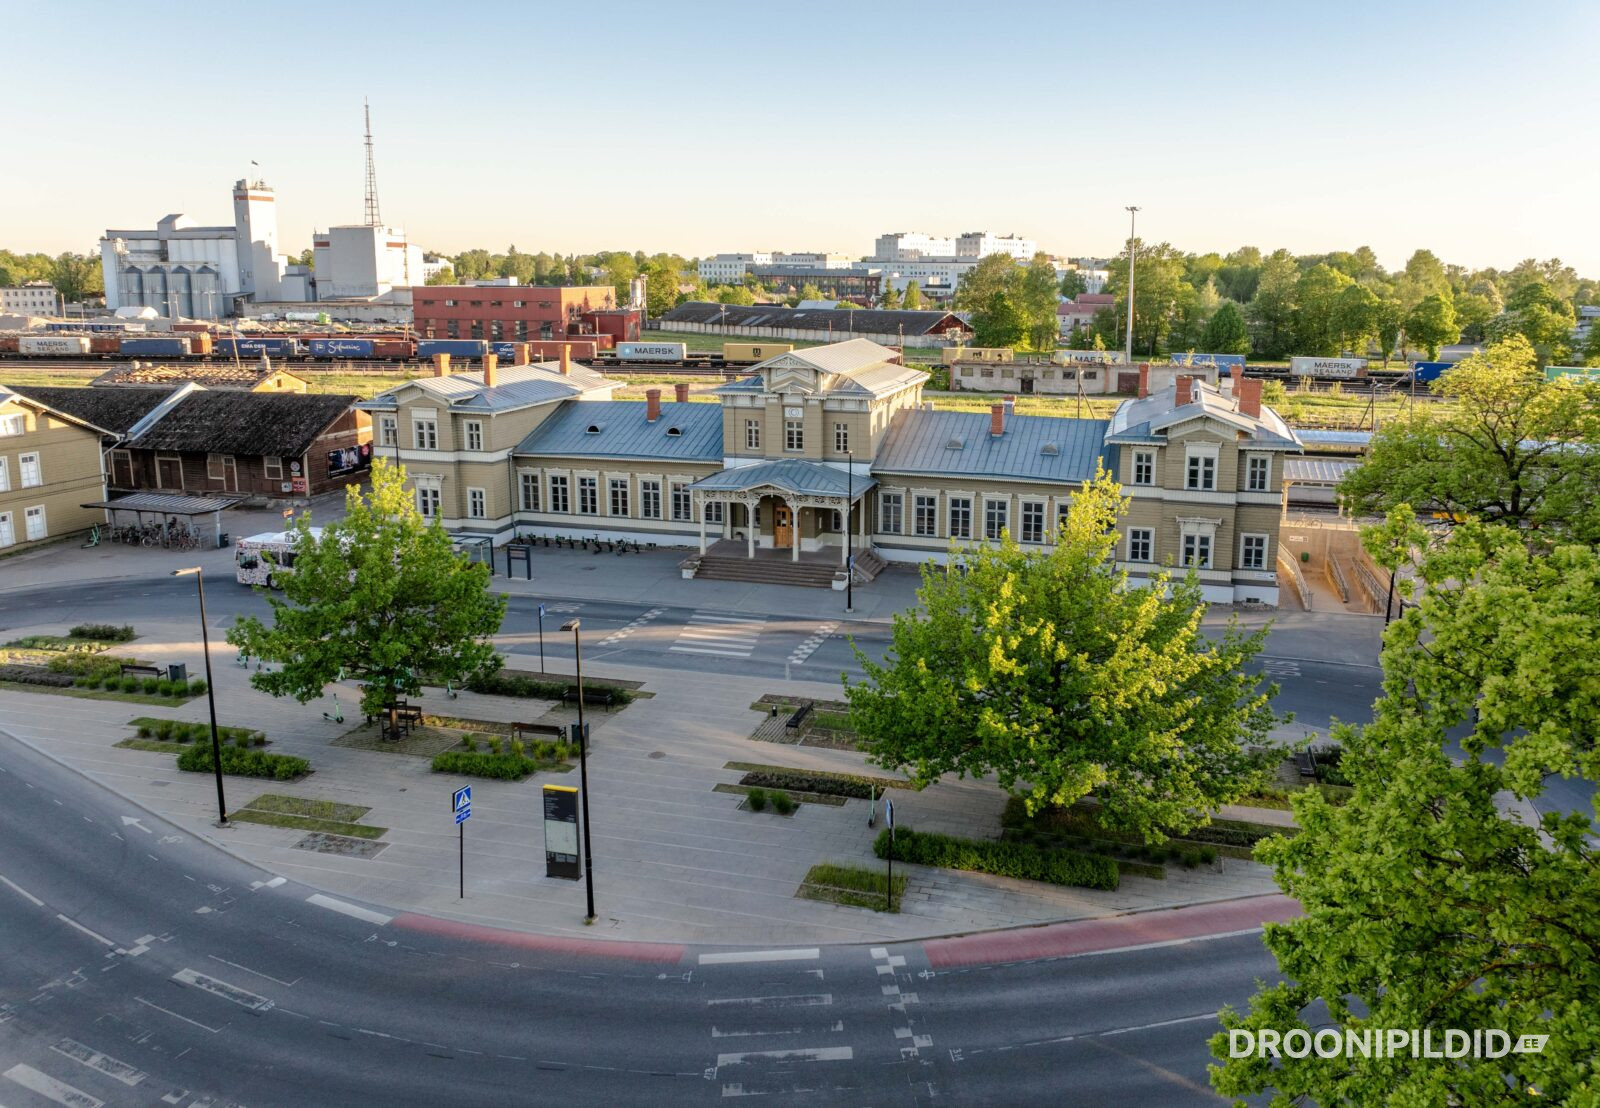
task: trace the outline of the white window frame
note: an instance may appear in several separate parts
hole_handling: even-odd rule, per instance
[[[438,450],[437,425],[437,418],[414,417],[412,422],[413,428],[413,448],[419,450]]]
[[[18,455],[19,469],[19,488],[37,487],[43,485],[41,453],[36,450]]]
[[[1128,562],[1149,563],[1154,561],[1154,528],[1129,528],[1127,532],[1127,558]],[[1143,550],[1143,557],[1139,556],[1139,548],[1142,544]]]
[[[878,529],[880,533],[902,535],[904,524],[904,494],[898,491],[885,491],[878,494],[879,524]]]
[[[282,456],[263,456],[263,478],[272,481],[281,481],[283,475]]]
[[[1184,488],[1189,491],[1211,492],[1217,490],[1217,478],[1220,467],[1217,447],[1199,448],[1191,446],[1186,454]]]
[[[467,487],[468,517],[474,519],[487,519],[487,494],[485,488]]]
[[[540,510],[540,478],[538,473],[524,471],[519,474],[519,485],[521,510],[525,511],[536,512]]]
[[[10,491],[9,463],[6,456],[0,454],[0,492]]]
[[[1009,498],[991,498],[985,497],[983,501],[983,536],[988,541],[1000,541],[1001,536],[1009,532]],[[998,519],[998,526],[994,523]]]
[[[379,414],[379,446],[398,447],[398,420],[395,414]]]
[[[1136,486],[1154,486],[1155,460],[1155,450],[1134,450],[1132,456],[1132,479],[1130,483]]]
[[[662,518],[662,492],[661,481],[653,479],[642,479],[639,484],[640,518],[658,520]]]
[[[220,453],[208,452],[206,464],[208,480],[220,481],[225,480],[228,456]]]
[[[45,505],[35,505],[24,509],[25,525],[25,541],[41,541],[49,536]],[[35,533],[35,520],[38,520],[37,533]]]
[[[12,512],[0,512],[0,549],[15,545],[15,532]]]
[[[672,481],[669,488],[671,517],[674,522],[694,522],[693,499],[688,490],[689,482]]]
[[[549,494],[550,512],[554,513],[571,514],[571,486],[568,476],[560,474],[549,475]]]
[[[1269,455],[1261,454],[1248,454],[1246,462],[1246,491],[1255,492],[1266,492],[1270,490],[1271,459]],[[1257,479],[1259,474],[1259,483]]]
[[[1268,555],[1270,547],[1270,536],[1264,533],[1245,533],[1240,535],[1239,568],[1251,570],[1264,571],[1268,568]],[[1259,564],[1251,564],[1248,553],[1254,540],[1259,542]]]
[[[1047,502],[1040,500],[1023,500],[1020,505],[1019,516],[1019,535],[1021,543],[1040,544],[1045,543],[1046,527]],[[1036,517],[1030,534],[1030,514]]]
[[[598,482],[598,476],[578,476],[577,481],[577,514],[590,515],[599,515]]]
[[[483,423],[479,420],[464,421],[463,428],[464,447],[467,451],[480,452],[483,448]]]
[[[19,436],[26,433],[26,416],[22,413],[12,413],[0,417],[0,437],[10,437]]]
[[[804,420],[785,420],[784,440],[785,446],[785,452],[804,452]]]
[[[725,515],[725,506],[723,501],[707,501],[703,506],[703,516],[706,523],[723,524]]]
[[[745,419],[745,450],[757,451],[761,449],[761,421],[757,419]]]
[[[973,498],[969,496],[950,496],[948,500],[946,516],[948,521],[949,538],[971,540],[973,531]]]
[[[612,516],[627,517],[631,515],[631,510],[630,482],[628,478],[609,478],[608,483],[608,498],[607,502],[608,514]]]
[[[1194,568],[1203,570],[1212,568],[1214,551],[1214,539],[1211,533],[1194,530],[1187,530],[1182,534],[1181,551],[1181,560],[1182,568]]]
[[[438,519],[442,512],[442,490],[436,485],[420,485],[415,489],[418,511],[423,518],[431,522]]]
[[[835,441],[834,448],[835,454],[846,454],[850,453],[849,436],[849,424],[845,422],[834,422],[834,429]]]
[[[918,494],[913,496],[913,530],[916,535],[922,537],[938,537],[938,495]]]

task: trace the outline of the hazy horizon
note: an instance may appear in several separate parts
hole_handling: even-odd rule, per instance
[[[1580,125],[1589,45],[1600,30],[1600,7],[1564,0],[1531,14],[1480,3],[1292,9],[1266,4],[1143,7],[1136,17],[1098,7],[1019,3],[991,6],[980,24],[962,7],[934,2],[911,13],[820,3],[800,14],[711,2],[671,9],[622,1],[595,18],[548,5],[469,3],[445,20],[431,4],[278,5],[266,26],[195,17],[187,6],[83,4],[68,12],[20,7],[9,14],[14,89],[38,91],[9,122],[10,148],[0,172],[0,248],[92,252],[106,228],[143,228],[176,211],[201,224],[231,223],[230,186],[257,173],[278,193],[280,248],[298,254],[318,228],[362,221],[362,96],[371,98],[382,216],[427,250],[664,251],[688,255],[771,249],[870,254],[874,236],[892,230],[1017,232],[1064,256],[1109,256],[1123,248],[1129,204],[1140,204],[1139,237],[1201,254],[1249,245],[1306,254],[1370,246],[1391,271],[1418,247],[1473,269],[1557,256],[1586,276],[1600,276],[1600,234],[1580,231],[1600,189],[1600,152]],[[63,61],[83,64],[94,78],[63,83]]]

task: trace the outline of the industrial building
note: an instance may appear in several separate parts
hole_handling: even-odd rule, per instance
[[[313,245],[317,300],[385,297],[397,289],[406,289],[425,280],[422,248],[409,243],[402,227],[348,225],[330,227],[313,235]]]
[[[493,283],[418,287],[412,290],[414,330],[423,339],[484,339],[490,341],[530,341],[564,339],[595,341],[600,349],[610,349],[615,342],[637,340],[642,326],[642,311],[618,305],[613,286],[523,286],[508,278]]]

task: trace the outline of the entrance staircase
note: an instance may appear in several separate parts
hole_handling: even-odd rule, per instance
[[[692,556],[680,564],[686,575],[697,579],[790,585],[823,588],[843,587],[843,568],[837,563],[838,552],[806,552],[795,562],[787,550],[758,549],[754,558],[750,558],[743,543],[725,540],[715,544],[705,555]],[[874,578],[885,566],[883,559],[870,547],[855,554],[855,584],[864,584]]]

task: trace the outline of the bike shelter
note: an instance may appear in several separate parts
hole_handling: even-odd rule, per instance
[[[221,526],[221,513],[243,502],[244,497],[217,497],[154,493],[134,493],[113,499],[83,504],[85,508],[104,509],[107,513],[108,527],[113,530],[127,522],[129,512],[138,527],[145,527],[147,517],[161,526],[163,537],[168,539],[172,519],[181,517],[186,520],[189,532],[199,535],[202,531],[195,524],[196,517],[211,516],[213,544],[219,548],[226,543]]]

